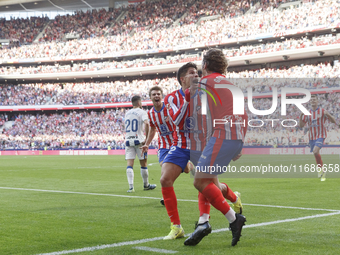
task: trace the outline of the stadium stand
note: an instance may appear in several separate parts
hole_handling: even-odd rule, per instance
[[[318,47],[338,44],[340,39],[336,32],[340,24],[339,9],[339,1],[327,0],[308,2],[282,10],[278,9],[283,1],[230,1],[218,0],[188,1],[161,1],[131,6],[126,9],[106,10],[94,10],[66,16],[59,16],[54,20],[34,18],[22,20],[1,21],[4,28],[1,32],[5,35],[12,34],[10,39],[20,41],[20,46],[3,47],[0,51],[0,57],[3,61],[0,65],[0,75],[14,75],[18,78],[25,74],[40,74],[82,72],[160,66],[191,61],[200,61],[203,48],[194,52],[184,50],[199,45],[221,46],[226,56],[231,58],[302,49],[313,47],[314,52],[318,52]],[[0,149],[53,149],[86,148],[106,149],[109,144],[112,148],[124,148],[123,123],[125,108],[114,108],[103,110],[75,110],[42,112],[38,110],[27,112],[8,112],[0,113]],[[46,82],[35,80],[28,82],[7,81],[0,85],[0,108],[5,106],[60,105],[72,106],[105,103],[129,102],[134,94],[140,94],[144,100],[148,100],[148,89],[155,85],[161,85],[166,95],[179,87],[173,73],[169,73],[158,78],[132,77],[127,78],[121,77],[104,81],[102,79]],[[290,83],[278,82],[276,87],[302,87],[314,91],[322,89],[330,89],[320,95],[321,106],[327,108],[338,120],[340,103],[340,93],[331,90],[340,87],[338,82],[330,82],[330,79],[339,77],[340,67],[338,63],[338,57],[334,56],[331,60],[313,60],[311,64],[297,64],[293,61],[275,65],[263,64],[246,68],[241,66],[231,69],[227,76],[245,92],[250,86],[254,93],[266,95],[272,91],[264,80],[290,78]],[[285,146],[306,144],[308,139],[305,131],[298,128],[284,128],[278,121],[273,128],[268,124],[260,128],[250,127],[245,144],[252,146]],[[253,99],[254,108],[270,108],[272,101],[269,96]],[[340,138],[333,124],[328,123],[329,136],[327,143],[337,143]],[[147,56],[143,50],[163,50],[170,49],[166,56]],[[296,108],[288,108],[287,118],[298,119]],[[18,23],[34,29],[26,30],[17,37]],[[39,43],[27,44],[32,43],[35,37],[46,26]],[[266,118],[279,119],[280,104],[277,111]],[[72,33],[80,39],[67,41],[66,35]],[[130,58],[113,59],[117,54],[129,54]],[[268,39],[261,41],[256,38],[260,34],[268,34]],[[248,43],[235,43],[241,38],[247,38]],[[313,35],[307,33],[316,28],[321,30]],[[46,59],[60,61],[53,64],[45,63]],[[12,60],[24,59],[20,65]],[[176,47],[181,47],[182,53],[176,53]],[[229,40],[234,40],[232,44],[226,46]],[[74,64],[70,59],[79,59]],[[250,118],[259,119],[250,113]],[[96,61],[83,61],[88,58]],[[102,59],[109,56],[110,60]],[[322,78],[322,82],[315,80]]]
[[[178,55],[163,57],[152,57],[144,59],[136,59],[123,61],[119,61],[111,60],[113,61],[95,62],[93,61],[89,63],[87,62],[68,64],[38,65],[26,67],[22,66],[17,67],[12,65],[6,66],[4,65],[0,67],[0,74],[5,75],[10,75],[50,73],[79,72],[88,72],[102,70],[110,70],[117,69],[134,68],[150,66],[155,66],[187,62],[190,61],[201,61],[201,54],[178,54]],[[291,38],[281,42],[275,42],[271,43],[247,45],[232,49],[224,49],[223,51],[226,56],[230,58],[249,55],[282,51],[308,48],[309,47],[336,44],[340,44],[340,37],[330,34],[317,36],[310,39],[306,38],[296,39]]]
[[[74,40],[66,42],[49,42],[5,49],[0,50],[0,57],[4,59],[37,58],[82,57],[97,54],[103,55],[111,53],[127,52],[154,49],[166,49],[177,46],[189,47],[199,44],[206,44],[211,42],[222,43],[232,38],[236,38],[256,36],[267,33],[284,35],[291,31],[295,33],[299,30],[302,32],[312,28],[322,26],[325,28],[339,25],[339,3],[335,0],[325,0],[312,3],[306,3],[297,8],[293,8],[280,11],[270,8],[247,15],[241,15],[233,18],[226,16],[213,20],[209,20],[203,21],[199,24],[191,24],[179,26],[172,26],[166,29],[147,29],[136,31],[132,36],[123,34],[119,34],[114,36],[100,37],[91,37],[87,39],[78,40]]]
[[[0,18],[0,28],[1,26],[0,34],[0,38],[5,39],[9,39],[14,41],[18,41],[21,44],[31,44],[36,36],[40,33],[41,29],[46,25],[49,20],[47,17],[31,17],[24,19],[25,18],[7,20],[4,18]]]
[[[45,28],[43,37],[38,40],[41,42],[59,42],[63,40],[67,40],[66,35],[68,34],[72,34],[79,39],[84,39],[103,36],[109,29],[112,23],[117,19],[123,9],[119,8],[111,12],[104,9],[98,10],[90,10],[86,12],[81,11],[77,12],[73,15],[58,16]]]
[[[111,148],[124,148],[124,137],[123,124],[125,108],[118,109],[108,109],[105,111],[75,111],[59,113],[38,113],[32,114],[24,113],[11,115],[14,123],[11,127],[5,128],[0,136],[2,141],[0,149],[23,149],[32,147],[33,141],[35,148],[45,149],[88,148],[105,148],[109,144],[116,144]],[[264,146],[268,145],[273,146],[306,144],[308,138],[305,131],[297,127],[283,127],[280,123],[282,116],[280,116],[281,106],[279,106],[277,110],[271,115],[262,118],[247,111],[250,119],[258,120],[263,119],[276,119],[273,125],[269,122],[264,121],[266,124],[261,127],[249,127],[245,145],[258,146]],[[340,118],[340,114],[338,110],[340,106],[340,93],[329,93],[319,96],[320,106],[327,109],[336,119]],[[335,124],[327,122],[328,138],[327,143],[334,143],[339,141],[340,135]],[[270,98],[254,99],[253,104],[256,109],[270,108],[272,101]],[[298,120],[299,114],[295,107],[288,107],[286,119]],[[1,116],[2,122],[4,122],[4,116]],[[259,124],[253,123],[253,125],[261,125]],[[152,145],[156,146],[155,141]]]
[[[52,104],[75,105],[82,105],[98,103],[103,103],[126,102],[130,101],[133,95],[138,94],[145,100],[149,100],[148,91],[152,86],[158,85],[162,87],[165,95],[178,88],[178,84],[175,77],[167,77],[169,78],[147,79],[120,80],[105,82],[90,82],[40,83],[32,83],[16,85],[10,84],[4,85],[0,85],[0,105],[37,105]],[[329,82],[325,79],[324,82],[315,82],[314,79],[328,78],[340,77],[340,64],[332,65],[329,63],[321,63],[317,65],[298,65],[287,68],[267,68],[234,72],[229,72],[226,76],[231,79],[235,80],[235,85],[237,85],[246,93],[248,87],[252,87],[255,93],[266,93],[271,91],[267,84],[262,86],[263,78],[282,79],[290,78],[290,84],[280,83],[274,85],[279,88],[283,86],[287,87],[301,87],[309,89],[316,89],[334,87],[339,87],[338,83]]]

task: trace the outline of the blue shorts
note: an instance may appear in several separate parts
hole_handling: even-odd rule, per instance
[[[242,140],[231,140],[219,139],[213,136],[209,141],[204,149],[196,167],[196,171],[218,175],[226,172],[226,168],[229,164],[231,160],[237,156],[242,150],[243,144]]]
[[[187,149],[183,149],[172,145],[167,155],[163,161],[163,163],[172,163],[177,165],[184,171],[185,168],[189,160],[195,165],[196,165],[201,154],[201,151],[194,151]]]
[[[159,163],[163,162],[165,157],[166,157],[169,151],[169,149],[166,149],[162,148],[160,149],[159,149],[157,153],[159,161]]]
[[[313,152],[314,147],[316,146],[320,148],[321,149],[323,145],[325,138],[319,138],[315,140],[310,140],[309,142],[310,148],[310,152]]]

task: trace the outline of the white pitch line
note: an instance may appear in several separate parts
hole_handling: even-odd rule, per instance
[[[97,168],[107,168],[105,167],[98,166],[96,167],[76,167],[76,169],[77,169],[92,168],[90,169],[94,168],[92,169]],[[58,167],[57,169],[59,169]],[[66,169],[68,169],[67,167]]]
[[[150,166],[157,164],[159,165],[159,163],[158,162],[154,162],[152,163],[147,164]]]
[[[243,203],[241,204],[251,206],[266,207],[277,208],[290,209],[294,209],[309,210],[314,211],[312,210],[318,211],[322,210],[327,211],[336,212],[340,211],[340,210],[328,209],[311,208],[297,207],[287,206],[271,205],[252,204]]]
[[[83,192],[65,191],[52,190],[34,189],[21,188],[7,187],[0,187],[0,189],[15,190],[29,191],[44,192],[51,193],[72,194],[86,195],[103,196],[116,197],[129,198],[150,199],[157,200],[161,199],[158,197],[135,196],[129,195],[118,195],[114,194],[94,193]],[[255,204],[251,204],[243,203],[243,205],[274,208],[293,209],[305,210],[318,211],[322,211],[339,212],[340,210],[331,209],[313,208],[296,207],[288,206],[271,205]],[[181,199],[177,199],[177,201],[184,202],[193,202],[197,203],[198,201],[197,200]]]
[[[173,254],[179,252],[177,251],[169,250],[154,248],[141,246],[132,247],[135,249],[146,251],[158,252],[159,253]]]
[[[78,192],[68,191],[49,190],[35,189],[18,188],[6,187],[0,187],[0,189],[16,190],[29,191],[43,192],[52,193],[72,194],[88,195],[101,196],[119,197],[128,198],[135,198],[148,199],[152,199],[159,200],[159,198],[151,197],[134,196],[124,195],[107,194],[97,193]]]
[[[72,250],[66,250],[57,252],[38,254],[41,255],[59,255],[75,253],[92,251],[105,249],[108,248],[120,247],[123,246],[132,245],[161,240],[165,237],[154,237],[156,238],[151,238],[138,240],[134,241],[129,241],[111,244],[105,245],[101,245],[90,247],[81,248]]]
[[[282,223],[291,222],[309,219],[324,217],[336,215],[340,215],[340,211],[338,211],[334,212],[325,214],[320,214],[308,216],[304,216],[302,217],[289,219],[279,220],[268,222],[259,223],[248,225],[246,225],[242,228],[249,228],[265,226]],[[227,231],[230,229],[228,228],[223,228],[221,229],[213,230],[212,233],[217,233]]]
[[[87,247],[78,249],[70,250],[66,250],[57,252],[38,254],[39,255],[59,255],[75,253],[82,252],[87,252],[109,248],[120,247],[122,246],[133,245],[150,242],[161,240],[164,238],[162,237],[154,237],[156,238],[151,238],[132,241],[128,241],[124,242],[116,243],[105,245],[100,245],[91,247]],[[267,222],[245,225],[244,228],[248,228],[266,226],[276,224],[291,222],[309,219],[338,215],[340,214],[340,211],[336,211],[338,212],[334,212],[325,214],[319,214],[315,215],[289,219]],[[214,230],[211,232],[216,233],[228,231],[229,231],[229,228],[224,228],[220,229]],[[188,234],[184,236],[188,236],[191,234]]]

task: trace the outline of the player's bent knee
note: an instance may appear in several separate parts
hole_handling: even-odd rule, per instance
[[[317,146],[314,146],[313,151],[314,156],[315,155],[320,153],[320,150],[321,148]]]
[[[171,187],[180,174],[181,174],[182,170],[180,167],[174,164],[164,163],[162,166],[162,172],[160,182],[163,188],[164,187]]]
[[[165,177],[161,177],[160,182],[161,186],[164,187],[172,187],[174,182],[170,179]]]
[[[197,190],[202,191],[204,188],[205,180],[201,178],[195,178],[194,181],[194,186]]]

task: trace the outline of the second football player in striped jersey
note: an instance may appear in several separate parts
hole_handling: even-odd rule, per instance
[[[301,114],[299,124],[302,129],[307,123],[309,130],[309,137],[310,151],[313,152],[316,162],[318,166],[318,177],[321,177],[321,181],[326,181],[325,176],[326,172],[322,171],[323,167],[323,162],[321,158],[320,151],[322,147],[327,136],[327,132],[326,130],[325,123],[327,119],[332,123],[336,123],[335,118],[326,110],[318,106],[318,99],[316,94],[313,94],[310,101],[312,109],[310,111],[311,115],[307,115]]]
[[[164,158],[166,157],[169,152],[169,150],[173,143],[174,137],[176,135],[174,131],[175,127],[169,114],[169,110],[164,106],[166,105],[162,102],[163,96],[163,92],[162,88],[158,86],[153,86],[155,87],[150,88],[149,93],[150,98],[154,106],[148,111],[148,116],[150,125],[150,129],[145,144],[142,148],[142,154],[147,153],[148,148],[154,137],[157,132],[158,134],[158,154],[159,164],[162,166]],[[194,167],[191,162],[188,162],[184,170],[185,173],[188,173],[195,168]],[[164,199],[162,198],[160,202],[164,206]]]
[[[156,133],[158,133],[158,156],[160,165],[162,165],[165,157],[168,153],[170,148],[173,144],[174,136],[176,136],[175,129],[176,128],[172,121],[170,114],[168,109],[162,101],[163,97],[163,92],[162,88],[158,86],[153,86],[155,87],[150,88],[149,93],[150,98],[154,106],[147,112],[149,120],[150,128],[145,144],[142,148],[142,153],[146,153]],[[192,164],[188,164],[184,170],[185,174],[189,172]]]
[[[148,138],[145,145],[149,145],[157,132],[158,136],[159,154],[161,150],[169,150],[173,142],[174,126],[172,122],[170,115],[169,117],[169,112],[164,103],[162,102],[163,94],[162,88],[158,86],[153,86],[149,91],[149,96],[153,103],[153,107],[148,111],[148,115],[150,123],[151,130],[150,130]],[[163,161],[164,157],[162,156],[158,158],[160,163]]]

